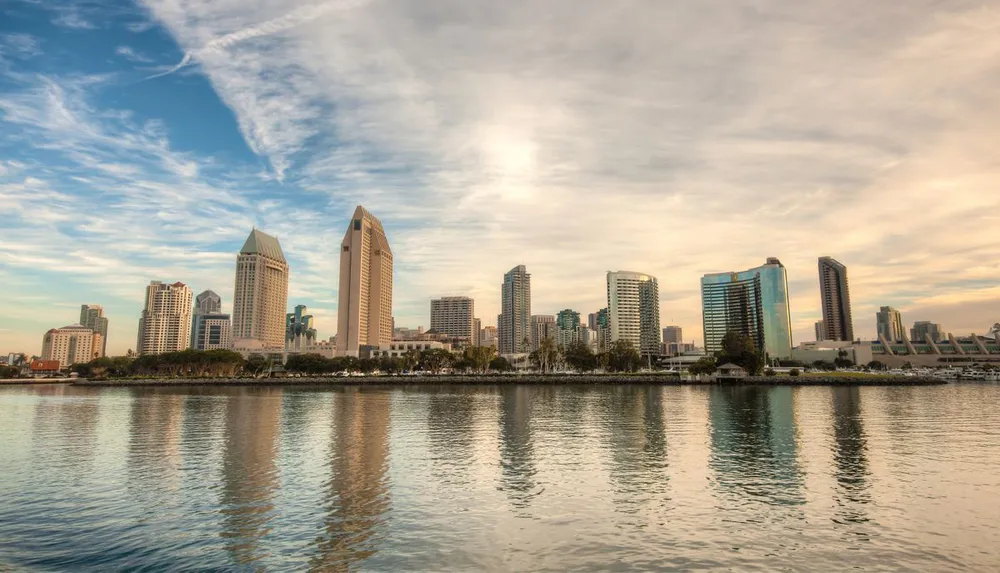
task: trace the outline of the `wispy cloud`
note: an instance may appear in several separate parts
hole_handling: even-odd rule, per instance
[[[60,10],[58,14],[52,21],[55,25],[66,28],[80,30],[84,30],[97,29],[96,25],[87,19],[78,11],[74,7],[70,6]]]
[[[486,325],[497,313],[499,276],[517,263],[532,271],[534,310],[546,314],[568,307],[587,313],[603,306],[604,271],[623,268],[647,271],[661,279],[662,322],[684,325],[686,338],[700,338],[699,277],[706,272],[745,269],[777,255],[789,269],[796,339],[810,338],[818,312],[816,256],[833,255],[850,266],[857,332],[870,337],[878,305],[893,303],[913,319],[937,319],[956,332],[982,330],[994,321],[1000,240],[991,217],[1000,207],[1000,165],[994,159],[1000,116],[993,103],[1000,89],[994,65],[1000,55],[1000,11],[989,5],[919,1],[902,6],[830,0],[793,5],[775,0],[682,4],[654,1],[463,2],[144,0],[147,16],[174,37],[185,57],[142,85],[172,90],[180,74],[203,74],[233,115],[241,137],[261,162],[244,164],[177,149],[169,123],[141,119],[98,98],[114,75],[20,74],[0,96],[0,120],[6,136],[46,155],[0,171],[3,194],[20,218],[17,240],[0,244],[0,259],[9,269],[50,268],[124,298],[141,296],[141,283],[160,276],[209,285],[229,297],[231,247],[254,222],[278,235],[293,261],[292,297],[309,303],[318,316],[335,317],[336,248],[354,204],[363,203],[384,220],[396,255],[395,315],[399,324],[426,324],[428,298],[448,294],[471,294]],[[137,35],[118,49],[121,59],[153,55]],[[28,225],[31,192],[53,197]],[[70,217],[101,205],[101,217]]]
[[[117,55],[131,62],[140,63],[150,63],[154,61],[152,59],[142,54],[137,52],[128,46],[118,46],[115,51]]]
[[[247,144],[269,162],[276,177],[313,192],[329,194],[334,206],[362,201],[382,216],[390,229],[400,269],[397,316],[420,317],[430,296],[462,291],[476,295],[482,316],[494,316],[500,272],[522,261],[533,271],[536,310],[550,312],[569,305],[586,312],[601,305],[603,270],[634,267],[660,276],[665,298],[686,304],[663,312],[696,334],[701,326],[696,294],[701,273],[756,266],[768,255],[780,256],[792,274],[798,339],[808,337],[818,312],[814,258],[831,253],[850,264],[860,332],[873,331],[873,310],[879,303],[912,304],[899,283],[909,281],[927,292],[962,279],[1000,244],[993,236],[962,252],[964,230],[1000,205],[994,189],[1000,173],[991,149],[1000,129],[1000,116],[986,101],[1000,90],[993,66],[1000,49],[1000,14],[995,8],[920,2],[905,9],[852,2],[707,4],[691,6],[660,2],[547,1],[543,10],[533,3],[293,3],[169,2],[147,1],[151,11],[199,63],[221,97],[236,114]]]

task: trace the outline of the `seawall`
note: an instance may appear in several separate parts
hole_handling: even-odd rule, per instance
[[[144,379],[76,380],[74,384],[80,386],[134,387],[141,386],[245,386],[249,385],[278,386],[395,386],[418,385],[512,385],[527,384],[550,385],[612,385],[635,384],[666,385],[825,386],[921,386],[947,384],[944,380],[927,377],[881,376],[807,376],[753,377],[738,381],[719,382],[708,380],[682,380],[676,377],[654,374],[619,375],[614,374],[588,375],[550,375],[525,374],[521,375],[457,375],[343,376],[286,378],[154,378]]]

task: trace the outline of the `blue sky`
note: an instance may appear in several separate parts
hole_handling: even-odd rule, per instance
[[[396,325],[427,325],[430,297],[472,295],[485,325],[496,320],[502,272],[523,262],[533,275],[533,311],[541,315],[572,307],[585,315],[603,306],[605,270],[628,269],[660,278],[662,323],[683,325],[686,339],[701,339],[699,278],[703,273],[750,268],[775,255],[789,268],[795,340],[809,340],[819,312],[816,257],[832,255],[850,267],[856,333],[872,337],[876,307],[889,303],[903,310],[905,321],[936,320],[955,333],[983,332],[1000,319],[1000,166],[995,157],[1000,125],[1000,11],[996,2],[912,2],[905,4],[823,0],[800,7],[776,0],[702,2],[562,0],[534,2],[339,0],[149,0],[141,3],[14,0],[0,4],[0,206],[0,351],[39,352],[43,331],[76,321],[80,303],[104,304],[110,320],[109,351],[132,348],[145,285],[149,280],[184,281],[197,292],[211,287],[231,303],[235,254],[253,224],[279,237],[292,268],[289,305],[306,304],[316,315],[321,337],[336,334],[337,246],[356,203],[381,217],[396,255]]]

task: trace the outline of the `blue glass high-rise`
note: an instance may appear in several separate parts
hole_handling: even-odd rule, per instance
[[[792,343],[786,268],[775,258],[768,258],[764,265],[741,272],[715,273],[702,276],[703,321],[706,352],[711,354],[721,349],[722,339],[729,330],[751,337],[757,349],[763,349],[768,358],[790,358]]]

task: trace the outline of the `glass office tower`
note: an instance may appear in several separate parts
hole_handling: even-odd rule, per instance
[[[722,339],[728,331],[734,331],[752,338],[757,348],[764,350],[769,358],[790,358],[792,345],[786,268],[775,258],[768,258],[765,265],[740,272],[706,274],[702,279],[703,319],[706,352],[710,354],[720,350]]]

